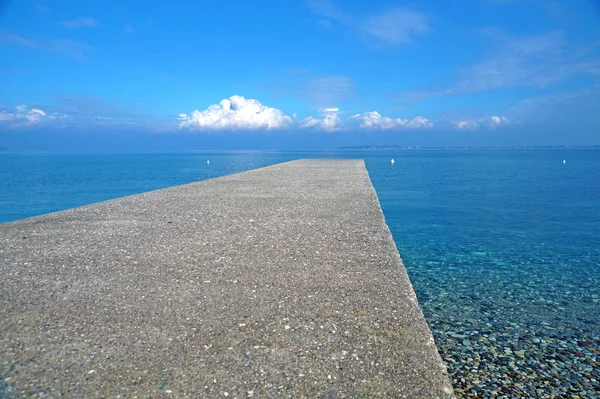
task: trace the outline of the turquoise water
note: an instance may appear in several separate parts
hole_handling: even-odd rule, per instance
[[[323,157],[364,158],[388,222],[442,356],[446,360],[458,397],[600,397],[600,227],[600,150],[566,150],[553,150],[254,152],[103,155],[0,155],[0,223],[126,195],[242,171],[298,158]]]

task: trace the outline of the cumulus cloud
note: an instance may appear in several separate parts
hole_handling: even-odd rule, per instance
[[[504,124],[508,124],[509,122],[508,118],[504,117],[505,116],[500,117],[496,116],[491,116],[487,122],[489,127],[497,127]]]
[[[281,110],[263,105],[258,101],[254,99],[247,99],[241,96],[235,95],[223,100],[218,104],[214,104],[202,111],[195,110],[189,114],[179,114],[179,127],[187,129],[198,130],[225,129],[272,129],[281,128],[291,124],[292,120],[289,116],[283,114]]]
[[[410,119],[391,118],[386,116],[382,116],[379,112],[374,111],[356,114],[348,118],[341,118],[339,115],[341,111],[337,108],[324,108],[319,110],[320,118],[310,117],[306,118],[300,121],[300,127],[319,129],[329,131],[356,129],[361,129],[372,130],[376,129],[413,128],[429,128],[433,127],[433,123],[426,118],[420,116]]]
[[[477,124],[476,122],[472,121],[459,121],[457,122],[456,123],[456,127],[459,129],[469,130],[472,129],[476,129],[478,125]]]
[[[342,121],[338,114],[340,109],[336,108],[323,108],[319,110],[320,118],[309,117],[304,119],[300,121],[300,126],[305,128],[309,128],[320,129],[328,131],[333,131],[342,129],[341,125]]]
[[[0,126],[12,128],[23,127],[35,125],[45,122],[66,118],[66,115],[58,112],[49,113],[39,108],[28,106],[30,105],[17,105],[14,110],[6,109],[0,109]]]
[[[407,121],[404,126],[406,127],[413,128],[423,128],[421,127],[429,128],[433,127],[433,123],[428,120],[427,118],[420,116],[417,117]]]
[[[299,119],[294,112],[291,117],[284,114],[281,110],[265,106],[255,99],[247,99],[238,95],[222,100],[219,104],[215,104],[202,111],[196,110],[188,114],[183,113],[179,115],[179,129],[200,130],[271,129],[289,128],[335,131],[357,129],[432,128],[434,123],[424,117],[420,116],[410,119],[391,118],[374,111],[356,114],[349,117],[341,117],[345,113],[336,107],[326,107],[318,109],[318,115],[306,117]]]
[[[357,114],[351,117],[351,120],[358,122],[360,128],[369,129],[390,129],[399,127],[414,128],[429,128],[433,127],[433,123],[426,118],[419,116],[412,119],[408,119],[392,118],[380,115],[377,111],[373,111],[360,114]]]
[[[488,117],[466,120],[462,120],[455,122],[456,128],[463,130],[473,130],[482,127],[492,128],[491,129],[510,124],[510,120],[504,116],[490,116]]]

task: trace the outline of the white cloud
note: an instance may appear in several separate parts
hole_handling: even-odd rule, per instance
[[[264,129],[294,128],[319,130],[328,132],[355,129],[431,128],[434,124],[425,117],[420,116],[410,119],[391,118],[382,115],[375,111],[356,114],[350,117],[341,117],[345,113],[336,107],[325,107],[318,110],[319,115],[298,119],[295,113],[291,117],[284,114],[281,110],[262,105],[258,100],[245,98],[237,94],[227,99],[222,100],[219,104],[215,104],[202,111],[195,110],[189,114],[179,114],[179,129],[202,130]]]
[[[330,132],[342,129],[341,125],[342,121],[338,114],[341,111],[337,108],[322,108],[318,111],[321,115],[321,118],[315,118],[311,116],[305,118],[300,121],[300,127],[315,129],[319,129],[324,130]]]
[[[409,119],[392,118],[380,115],[377,111],[372,111],[359,114],[357,114],[351,117],[351,120],[356,121],[361,124],[358,127],[366,129],[390,129],[399,127],[414,128],[429,128],[433,127],[433,123],[426,118],[419,116],[409,120]]]
[[[25,117],[28,121],[32,122],[36,122],[42,119],[42,118],[46,116],[46,113],[42,110],[36,108],[32,108],[26,115]]]
[[[14,128],[30,126],[45,122],[66,118],[66,115],[58,112],[49,113],[39,108],[35,108],[28,105],[18,105],[13,109],[15,110],[5,109],[0,110],[0,126],[7,126],[10,128]]]
[[[11,121],[15,119],[15,115],[14,114],[7,111],[7,110],[4,110],[0,111],[0,122],[6,122]]]
[[[327,131],[333,131],[342,129],[341,125],[342,121],[338,114],[340,110],[337,108],[324,108],[319,110],[320,115],[321,113],[321,118],[308,117],[300,121],[300,126],[306,128],[310,128],[319,129]]]
[[[417,116],[419,117],[416,117],[411,120],[407,120],[405,124],[404,125],[405,127],[414,128],[429,128],[433,127],[433,123],[428,120],[428,119],[421,116]]]
[[[487,117],[472,119],[461,120],[454,123],[455,127],[462,130],[473,130],[482,127],[492,128],[491,129],[510,124],[510,120],[504,116],[490,116]]]
[[[375,111],[356,114],[348,118],[342,119],[339,115],[341,111],[337,108],[324,108],[319,110],[320,118],[310,117],[306,118],[300,121],[300,127],[319,129],[327,131],[332,131],[354,129],[383,129],[406,128],[430,128],[434,125],[426,118],[419,116],[412,119],[408,119],[392,118],[384,116]]]
[[[366,112],[362,114],[357,114],[351,117],[352,119],[356,120],[360,123],[359,128],[376,128],[387,129],[392,128],[401,124],[402,123],[402,119],[393,119],[388,117],[384,117],[380,115],[376,110],[371,112]]]
[[[320,110],[321,112],[328,113],[335,113],[339,112],[339,108],[332,107],[330,108],[324,108]]]
[[[489,127],[493,128],[502,125],[508,124],[509,122],[508,118],[504,117],[505,116],[500,117],[496,116],[491,116],[487,122]]]
[[[179,114],[179,127],[182,128],[202,130],[217,129],[272,129],[281,128],[291,124],[292,120],[289,116],[285,115],[278,109],[265,106],[255,99],[247,99],[241,96],[235,95],[223,100],[218,104],[210,105],[206,110],[200,111],[196,110],[189,114]]]
[[[476,129],[478,125],[473,121],[459,121],[457,122],[456,123],[456,127],[459,129],[469,130],[472,129]]]

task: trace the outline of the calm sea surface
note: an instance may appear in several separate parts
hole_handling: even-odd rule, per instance
[[[440,351],[447,363],[458,397],[563,397],[598,398],[600,392],[600,150],[564,150],[338,151],[306,152],[212,152],[157,154],[50,155],[0,154],[0,223],[127,195],[243,171],[294,159],[321,157],[364,158],[379,199]]]

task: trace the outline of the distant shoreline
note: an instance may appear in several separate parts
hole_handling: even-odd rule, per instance
[[[477,149],[600,149],[600,145],[586,146],[564,146],[566,145],[558,146],[411,146],[389,145],[377,146],[379,145],[363,145],[359,146],[346,146],[336,148],[339,150],[432,150]]]

